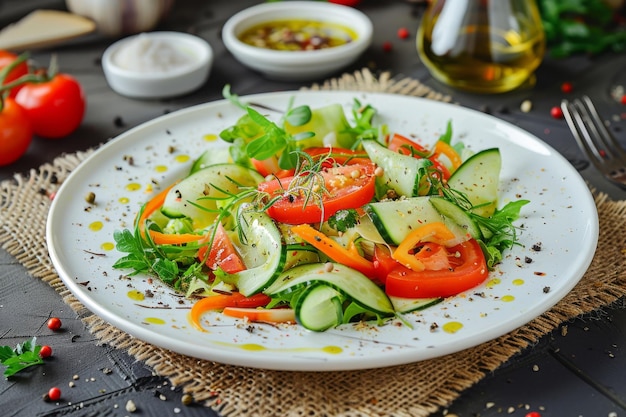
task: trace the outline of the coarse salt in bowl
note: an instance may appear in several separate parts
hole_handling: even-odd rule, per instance
[[[208,79],[213,61],[213,50],[206,41],[196,36],[178,32],[146,32],[125,38],[113,44],[106,49],[102,58],[102,65],[106,80],[114,91],[127,97],[143,99],[166,98],[183,95],[194,91],[201,87]]]
[[[269,78],[286,81],[297,81],[314,80],[331,74],[353,63],[372,44],[373,26],[371,20],[362,12],[354,8],[326,2],[310,1],[289,1],[281,2],[263,3],[240,11],[227,20],[222,30],[222,38],[226,47],[238,61]],[[345,26],[357,35],[354,40],[345,44],[328,48],[302,51],[294,51],[276,50],[250,45],[241,41],[240,36],[248,29],[261,24],[283,20],[303,20],[319,22],[325,24]]]

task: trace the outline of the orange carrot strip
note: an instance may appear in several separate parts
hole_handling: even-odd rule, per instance
[[[362,257],[354,247],[350,249],[345,248],[335,241],[307,224],[293,225],[291,231],[315,247],[334,261],[340,263],[358,271],[369,277],[376,277],[375,270],[372,262]]]
[[[152,230],[150,230],[149,233],[152,239],[155,244],[168,244],[172,245],[181,244],[192,242],[197,242],[206,239],[208,235],[201,235],[189,233],[177,234],[168,234]]]
[[[282,308],[266,309],[254,308],[232,307],[225,307],[223,310],[224,315],[241,319],[246,319],[253,322],[287,323],[294,323],[296,322],[294,310],[289,308]]]
[[[150,200],[144,204],[143,210],[138,220],[139,228],[141,236],[145,238],[145,234],[144,230],[145,226],[145,221],[158,209],[163,205],[166,197],[168,193],[177,183],[177,181],[164,189],[156,195]]]
[[[237,291],[230,294],[218,294],[205,297],[196,302],[192,307],[190,314],[190,320],[197,329],[204,331],[204,330],[200,322],[201,316],[208,311],[220,311],[227,307],[255,307],[267,305],[271,299],[266,294],[260,293],[247,297]]]

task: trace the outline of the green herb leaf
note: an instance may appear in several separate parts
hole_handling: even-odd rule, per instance
[[[7,367],[4,372],[5,379],[12,376],[28,367],[44,363],[43,359],[38,355],[42,347],[36,344],[36,337],[34,337],[30,340],[28,340],[21,344],[19,344],[14,348],[7,346],[0,346],[0,364],[1,364]]]

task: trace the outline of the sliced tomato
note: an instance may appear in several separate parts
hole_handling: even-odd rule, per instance
[[[205,264],[213,270],[220,268],[230,274],[239,272],[246,269],[245,265],[234,247],[223,226],[219,224],[212,243],[210,247],[210,251],[207,256],[208,245],[201,247],[198,251],[198,257],[201,261],[206,258]]]
[[[407,155],[411,155],[417,158],[427,158],[432,162],[436,169],[442,173],[444,179],[448,179],[451,174],[449,169],[438,159],[438,153],[433,153],[421,145],[410,139],[402,135],[395,133],[389,142],[388,148],[393,151]]]
[[[475,287],[484,282],[488,275],[488,270],[482,250],[476,240],[471,239],[458,245],[446,249],[448,259],[450,263],[450,268],[440,269],[426,269],[422,271],[414,271],[400,264],[395,267],[386,278],[385,289],[388,295],[407,298],[423,298],[452,296]]]
[[[327,157],[329,164],[338,164],[342,165],[351,164],[364,164],[370,163],[369,155],[366,152],[342,148],[332,147],[310,147],[303,151],[315,159],[317,157]],[[334,165],[327,165],[332,166]]]
[[[263,182],[257,187],[261,191],[267,193],[270,199],[279,197],[267,210],[268,215],[277,221],[289,224],[317,223],[326,220],[338,211],[344,209],[358,208],[371,201],[375,192],[375,164],[371,163],[346,165],[323,169],[320,173],[324,181],[324,186],[314,186],[317,190],[306,193],[310,188],[305,185],[300,191],[290,186],[296,180],[301,181],[303,176],[295,176]]]
[[[374,250],[373,257],[372,261],[375,275],[375,280],[382,285],[386,284],[386,279],[389,274],[398,264],[396,260],[392,258],[390,251],[386,246],[382,245],[376,245]]]

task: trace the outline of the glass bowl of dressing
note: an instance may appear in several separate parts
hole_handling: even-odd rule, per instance
[[[373,26],[371,20],[363,13],[353,8],[325,2],[299,1],[264,3],[242,10],[231,17],[225,24],[222,31],[222,38],[226,47],[238,61],[268,78],[284,81],[308,81],[318,79],[334,73],[356,61],[372,42]]]

